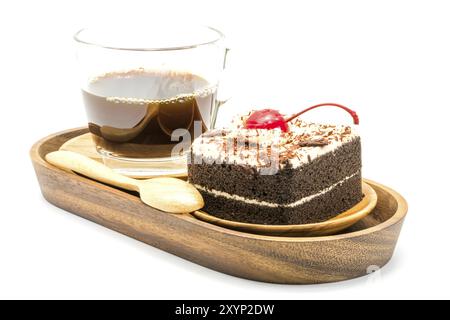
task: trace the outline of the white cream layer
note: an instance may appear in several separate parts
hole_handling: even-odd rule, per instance
[[[261,206],[272,207],[286,207],[290,208],[294,207],[299,206],[312,200],[317,197],[318,197],[329,192],[335,188],[341,185],[348,180],[359,174],[359,170],[353,174],[348,176],[336,183],[322,190],[317,193],[300,199],[294,202],[286,204],[282,204],[243,197],[238,195],[235,195],[213,189],[209,189],[200,185],[194,184],[194,186],[198,189],[211,194],[218,197],[222,197],[233,200],[237,201],[241,201],[249,204]]]

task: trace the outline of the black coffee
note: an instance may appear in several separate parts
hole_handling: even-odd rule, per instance
[[[173,147],[179,141],[171,141],[171,135],[175,129],[185,129],[189,131],[192,139],[194,138],[194,123],[200,124],[202,133],[211,126],[211,114],[214,107],[217,89],[201,77],[190,73],[171,71],[157,71],[133,70],[125,72],[110,73],[99,77],[92,81],[87,88],[82,91],[89,122],[89,128],[94,138],[97,147],[118,157],[148,158],[163,157],[170,157]]]

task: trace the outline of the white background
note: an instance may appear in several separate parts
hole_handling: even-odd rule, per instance
[[[284,298],[288,299],[331,298],[449,298],[449,249],[448,168],[450,88],[450,7],[448,1],[383,0],[373,1],[130,1],[16,1],[0,1],[0,79],[1,123],[0,298]],[[78,89],[72,34],[82,27],[108,23],[121,24],[150,20],[161,16],[170,21],[184,20],[215,26],[226,33],[233,49],[230,71],[233,76],[234,103],[228,108],[231,113],[242,107],[277,107],[290,113],[318,102],[340,102],[357,110],[360,114],[364,153],[364,176],[386,184],[401,192],[409,202],[410,209],[393,261],[375,276],[340,283],[314,286],[281,286],[247,281],[221,274],[196,265],[101,227],[51,206],[43,200],[28,156],[28,150],[37,139],[60,130],[84,125],[86,120]],[[319,112],[312,116],[319,118],[327,115]]]

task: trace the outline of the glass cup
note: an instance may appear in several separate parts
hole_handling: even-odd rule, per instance
[[[190,145],[194,138],[215,125],[219,105],[223,103],[218,98],[218,88],[224,69],[228,50],[224,44],[224,37],[221,32],[211,27],[164,25],[160,24],[156,26],[95,29],[82,29],[74,35],[77,47],[77,56],[82,85],[82,93],[88,121],[88,126],[97,150],[102,157],[106,165],[123,174],[135,177],[146,177],[166,175],[177,176],[186,174],[187,166],[187,155]]]

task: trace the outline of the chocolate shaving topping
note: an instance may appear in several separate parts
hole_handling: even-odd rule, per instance
[[[328,139],[324,138],[320,138],[322,139],[316,139],[304,140],[298,141],[297,145],[300,147],[311,147],[324,146],[329,144],[329,143]]]
[[[206,138],[222,136],[223,137],[230,133],[231,131],[227,129],[216,129],[214,130],[206,131],[206,132],[202,134],[202,137]]]
[[[296,127],[295,129],[284,133],[274,131],[260,130],[245,130],[239,124],[243,122],[245,117],[237,118],[238,127],[229,129],[214,129],[204,133],[200,142],[202,144],[217,144],[217,151],[227,154],[227,161],[234,161],[238,160],[241,163],[246,163],[260,167],[270,166],[273,155],[279,160],[279,165],[287,166],[291,165],[291,159],[297,159],[301,162],[312,161],[312,157],[308,153],[308,149],[302,150],[302,148],[315,147],[319,148],[334,143],[347,140],[349,135],[353,133],[351,127],[317,124],[304,122],[297,119],[291,123],[291,127]],[[214,146],[207,151],[214,150]]]

